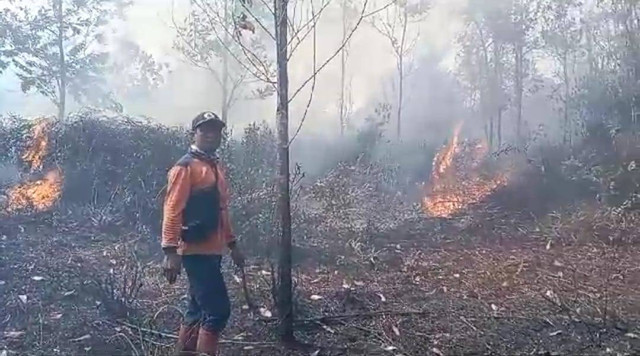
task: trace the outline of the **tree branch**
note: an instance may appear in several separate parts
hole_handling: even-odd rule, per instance
[[[238,78],[232,85],[231,89],[229,93],[228,99],[226,104],[228,108],[230,108],[234,105],[237,100],[236,92],[241,85],[245,82],[246,76],[246,72],[238,76]]]
[[[316,75],[313,75],[313,79],[311,89],[307,103],[304,112],[297,129],[295,133],[290,140],[287,145],[289,147],[295,139],[299,133],[306,119],[313,97],[315,91],[316,81]],[[316,71],[317,59],[317,26],[313,25],[313,68],[314,72]],[[314,12],[312,4],[312,12]]]
[[[258,67],[247,54],[250,53],[256,58],[258,57],[245,47],[245,45],[239,40],[234,41],[242,48],[244,56],[251,64],[254,67],[255,71],[250,68],[233,52],[221,37],[216,29],[215,20],[206,8],[196,0],[192,2],[198,6],[199,6],[208,19],[212,28],[212,31],[222,46],[236,61],[239,64],[253,76],[257,79],[262,81],[271,85],[275,85],[275,83],[269,76],[268,71],[261,73]],[[224,26],[222,26],[227,33],[229,35],[233,37],[235,35]]]
[[[337,56],[349,41],[365,17],[364,17],[368,2],[368,0],[365,0],[360,16],[358,20],[346,38],[336,51],[318,68],[314,71],[312,75],[304,81],[300,87],[294,91],[293,95],[289,99],[289,103],[293,100],[302,89],[321,71]]]
[[[266,27],[251,11],[246,5],[244,1],[240,1],[240,2],[242,6],[249,14],[254,20],[269,36],[274,41],[276,40],[274,34],[271,33]]]
[[[288,45],[292,44],[294,37],[298,40],[296,45],[292,47],[290,51],[289,60],[291,58],[296,49],[304,40],[312,30],[312,28],[316,26],[319,19],[323,12],[328,6],[332,1],[327,1],[323,3],[317,14],[315,11],[312,11],[312,16],[305,24],[300,26],[297,30],[292,28],[292,31],[296,31],[292,35]],[[308,31],[304,34],[302,38],[299,37],[300,32],[301,32],[306,28],[311,26]],[[311,1],[312,7],[314,3]]]
[[[397,2],[397,0],[393,0],[391,1],[381,8],[368,13],[364,16],[365,18],[373,16],[380,12],[384,11]]]
[[[254,75],[257,79],[261,79],[265,82],[274,85],[276,84],[271,80],[268,67],[251,49],[247,48],[243,42],[239,38],[233,41],[239,45],[245,57],[257,71],[264,70],[261,74],[264,78]],[[250,70],[247,66],[242,63],[228,46],[228,45],[220,36],[215,26],[211,23],[213,32],[225,49],[240,63],[248,70]],[[210,12],[203,8],[201,3],[201,8],[208,18],[210,22],[215,21],[210,14]],[[224,30],[231,38],[235,38],[235,34],[229,30],[226,26],[221,26]],[[224,24],[224,22],[214,10],[213,13],[218,15],[218,23]],[[197,0],[194,0],[195,5],[199,3]]]
[[[271,16],[275,18],[275,12],[269,5],[265,0],[260,0],[265,7],[270,12]]]
[[[198,68],[204,69],[212,73],[219,85],[223,85],[218,71],[211,67],[207,61],[207,65],[203,65],[197,60],[185,52],[184,50],[178,49],[181,54],[194,66]],[[195,48],[193,44],[188,40],[178,25],[176,24],[174,16],[173,7],[172,10],[172,22],[175,27],[180,40],[184,44],[196,55],[202,56],[199,50]]]

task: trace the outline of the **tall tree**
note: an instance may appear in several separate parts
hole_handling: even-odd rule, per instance
[[[0,75],[8,67],[10,62],[9,55],[8,41],[9,33],[9,27],[7,22],[6,15],[7,9],[3,9],[5,10],[0,11]]]
[[[502,116],[508,104],[506,92],[508,85],[508,77],[504,74],[510,64],[511,58],[507,52],[507,48],[511,26],[509,19],[510,9],[510,1],[495,1],[489,4],[485,3],[474,3],[470,5],[465,16],[466,27],[459,38],[462,50],[458,55],[458,69],[467,87],[469,98],[469,105],[477,111],[484,122],[485,132],[488,143],[493,147],[497,140],[498,147],[502,144]]]
[[[414,49],[419,37],[418,27],[410,28],[412,24],[416,24],[422,19],[426,12],[427,8],[424,2],[420,1],[415,4],[410,4],[406,1],[395,1],[392,6],[386,6],[384,10],[372,17],[371,23],[376,30],[387,39],[391,47],[396,61],[397,81],[396,128],[397,139],[400,140],[401,136],[401,124],[404,95],[404,83],[407,73],[407,63]]]
[[[514,70],[513,74],[514,82],[514,101],[516,121],[516,139],[520,145],[523,140],[523,99],[525,92],[525,84],[526,79],[531,77],[532,73],[535,68],[532,58],[533,53],[539,46],[539,23],[542,18],[540,10],[543,10],[542,1],[538,0],[513,0],[511,17],[513,26],[510,38],[510,42],[513,48],[514,58]]]
[[[144,50],[136,43],[124,38],[112,44],[114,49],[109,57],[107,81],[106,87],[101,90],[104,94],[105,89],[109,91],[105,94],[101,95],[94,101],[97,105],[110,108],[120,112],[124,110],[123,103],[139,101],[142,100],[154,90],[164,84],[165,76],[170,69],[168,64],[159,60]]]
[[[540,46],[540,12],[542,0],[497,0],[487,3],[470,3],[469,10],[465,17],[467,27],[460,38],[462,50],[459,54],[459,69],[466,82],[473,105],[485,122],[486,137],[492,146],[497,138],[498,145],[502,144],[503,114],[508,105],[512,109],[516,140],[521,144],[523,139],[523,108],[525,94],[538,89],[532,80],[535,68],[534,55]],[[509,88],[512,93],[509,101],[506,93]]]
[[[95,89],[104,85],[104,74],[107,67],[108,53],[105,44],[105,33],[111,20],[123,15],[123,9],[131,3],[125,0],[49,0],[41,2],[35,7],[32,1],[15,0],[10,8],[5,9],[6,27],[9,33],[8,40],[13,65],[24,92],[35,91],[45,96],[53,102],[58,110],[58,118],[64,118],[68,102],[66,94],[71,94],[79,103],[87,99],[87,93],[96,93]]]
[[[246,62],[242,48],[233,38],[238,35],[238,29],[244,29],[254,33],[253,24],[245,19],[241,19],[234,17],[237,1],[229,0],[191,0],[191,9],[189,14],[180,24],[174,23],[177,33],[177,37],[174,42],[174,46],[191,65],[206,70],[211,74],[221,93],[220,104],[221,118],[226,122],[233,106],[242,98],[249,99],[263,98],[273,94],[274,88],[265,87],[264,83],[253,78],[238,61],[242,60]],[[263,52],[261,57],[266,58],[264,49],[259,41],[253,41],[246,46],[254,53]],[[260,12],[259,18],[264,19],[268,14]],[[264,61],[266,66],[273,68],[272,62]],[[269,70],[275,73],[275,68]]]
[[[640,2],[627,0],[625,1],[604,1],[599,4],[606,20],[606,27],[610,30],[609,38],[610,42],[606,43],[606,39],[601,39],[599,44],[605,51],[602,56],[607,59],[608,65],[602,69],[608,72],[608,76],[615,85],[608,88],[616,95],[614,106],[619,117],[618,125],[638,131],[640,122]]]
[[[349,55],[349,42],[347,38],[354,15],[357,16],[357,11],[354,7],[351,0],[341,0],[340,6],[341,10],[341,41],[345,44],[340,53],[340,91],[338,105],[339,103],[339,113],[340,135],[343,136],[348,123],[348,118],[351,113],[351,91],[348,76],[347,64]]]
[[[251,75],[273,87],[277,94],[276,119],[278,142],[278,205],[280,230],[278,272],[278,313],[280,320],[280,336],[283,341],[294,341],[293,329],[292,239],[290,186],[291,188],[289,149],[291,144],[299,132],[307,116],[312,99],[318,74],[333,60],[337,57],[365,18],[373,13],[366,14],[368,0],[364,1],[358,14],[344,39],[325,60],[319,63],[317,57],[317,25],[325,9],[331,4],[330,0],[291,2],[287,0],[274,0],[272,7],[266,2],[262,2],[262,8],[272,14],[273,23],[262,22],[256,14],[256,6],[250,6],[250,1],[242,2],[242,10],[236,16],[238,28],[243,30],[238,35],[233,37],[242,49],[245,61],[239,61]],[[296,52],[310,35],[313,49],[311,54],[312,70],[292,91],[289,80],[289,65]],[[251,34],[250,38],[259,33],[266,40],[273,40],[276,62],[276,73],[270,72],[261,53],[253,53],[246,43],[247,39],[245,35],[247,27],[256,30],[256,34]],[[290,126],[289,105],[303,90],[310,86],[310,92],[300,122],[293,135],[289,134]]]
[[[278,309],[281,320],[281,335],[284,341],[293,341],[293,303],[291,270],[292,266],[292,231],[291,220],[289,152],[289,88],[288,65],[288,0],[275,0],[274,7],[275,36],[276,42],[277,76],[277,102],[276,113],[278,144],[279,177],[278,182],[279,198],[278,203],[280,214],[280,224],[282,231],[280,242]]]
[[[555,88],[556,98],[560,101],[563,120],[563,142],[567,144],[571,143],[572,135],[572,126],[570,116],[572,93],[574,86],[575,72],[582,41],[583,33],[580,17],[583,5],[578,0],[557,0],[548,2],[545,6],[545,16],[543,20],[543,38],[546,51],[556,63],[558,70],[554,70],[554,76],[561,82],[561,88]]]

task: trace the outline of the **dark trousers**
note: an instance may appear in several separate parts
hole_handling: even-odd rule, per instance
[[[182,260],[189,282],[189,301],[187,313],[185,314],[184,323],[190,327],[201,322],[201,327],[212,332],[220,332],[225,328],[230,315],[230,303],[228,294],[224,279],[221,270],[221,262],[222,256],[218,255],[184,255]]]

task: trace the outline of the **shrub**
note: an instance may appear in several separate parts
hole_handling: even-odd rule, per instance
[[[184,153],[189,143],[189,133],[184,129],[167,127],[146,119],[117,115],[110,115],[94,110],[85,110],[72,114],[67,121],[55,122],[50,133],[50,146],[44,170],[58,166],[64,174],[64,188],[59,207],[66,211],[66,216],[73,216],[90,224],[99,224],[101,228],[115,224],[147,227],[156,236],[160,233],[161,211],[168,170]],[[394,158],[383,154],[379,160],[369,153],[381,140],[380,126],[374,123],[372,130],[377,133],[360,142],[357,155],[352,155],[323,174],[316,180],[305,181],[303,168],[295,163],[291,174],[292,220],[295,241],[299,245],[319,245],[329,234],[335,236],[364,236],[371,228],[379,232],[402,220],[401,216],[411,210],[409,201],[399,194],[398,165],[390,164]],[[221,153],[232,191],[231,210],[235,232],[243,240],[252,254],[273,258],[276,254],[276,240],[278,236],[277,197],[277,142],[275,133],[266,123],[248,125],[237,138],[230,135],[223,143]],[[2,159],[20,162],[20,155],[30,139],[28,133],[32,123],[16,117],[3,119],[0,134],[0,146],[9,148]]]

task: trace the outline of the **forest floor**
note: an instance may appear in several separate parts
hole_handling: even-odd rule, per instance
[[[223,337],[222,355],[612,355],[640,354],[640,247],[632,244],[614,246],[591,241],[563,245],[526,237],[498,241],[485,238],[465,242],[431,238],[429,229],[377,239],[375,251],[365,259],[339,255],[325,266],[306,259],[294,271],[296,290],[296,335],[301,345],[287,351],[276,342],[275,312],[270,292],[271,269],[254,263],[246,269],[251,299],[262,311],[255,312],[246,307],[241,275],[226,260],[224,269],[234,307],[230,324]],[[0,232],[0,355],[170,355],[186,289],[184,276],[172,287],[160,279],[158,242],[122,228],[85,226],[47,215],[2,217]],[[333,246],[336,251],[345,250],[344,245]],[[438,234],[456,234],[445,229]]]

